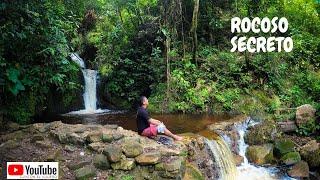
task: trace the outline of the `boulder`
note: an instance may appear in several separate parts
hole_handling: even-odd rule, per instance
[[[93,159],[93,163],[96,168],[100,169],[105,170],[110,168],[110,165],[108,160],[106,156],[102,154],[97,154]]]
[[[233,153],[233,158],[236,165],[236,166],[240,166],[244,161],[244,157]]]
[[[311,106],[313,105],[307,104],[306,104],[298,107],[297,106],[296,115],[296,125],[297,123],[298,127],[300,127],[304,125],[310,121],[310,120],[315,118],[316,109]]]
[[[68,133],[66,134],[67,138],[67,142],[73,144],[81,145],[84,144],[85,141],[84,138],[83,138],[77,134],[75,133]]]
[[[143,150],[143,148],[141,144],[134,141],[125,141],[123,147],[122,145],[122,149],[123,151],[126,156],[126,157],[133,158],[141,154],[142,154]]]
[[[286,133],[291,132],[295,132],[297,129],[296,123],[293,121],[285,121],[281,122],[277,122],[278,125],[281,131]]]
[[[102,142],[109,143],[111,143],[113,140],[113,136],[112,135],[103,133],[101,137]]]
[[[182,165],[182,158],[180,157],[173,157],[167,160],[168,161],[163,162],[163,166],[165,171],[170,171],[168,172],[173,171],[180,170],[180,169]]]
[[[274,161],[273,152],[273,145],[271,144],[265,144],[263,145],[257,145],[249,146],[247,149],[246,155],[249,161],[254,163],[260,165],[271,163]]]
[[[30,142],[33,143],[35,143],[37,141],[44,141],[44,137],[41,135],[35,135],[31,138]]]
[[[313,168],[320,168],[320,150],[318,147],[318,149],[311,151],[300,151],[301,153],[302,159],[306,161],[312,169]]]
[[[101,142],[95,142],[88,145],[88,147],[89,149],[100,153],[103,152],[103,151],[106,146],[107,145]]]
[[[309,168],[308,163],[304,161],[301,161],[299,162],[292,167],[288,172],[288,174],[290,177],[302,179],[303,178],[308,178],[309,176]]]
[[[91,164],[91,159],[90,161],[88,160],[82,160],[80,161],[72,161],[67,165],[69,169],[74,170],[78,169],[80,168]]]
[[[122,153],[122,149],[120,147],[116,146],[107,146],[103,151],[103,152],[107,157],[110,162],[117,162],[121,160]]]
[[[301,157],[299,153],[297,152],[290,152],[286,154],[281,157],[281,162],[287,165],[292,165],[297,163],[301,161]]]
[[[96,171],[94,167],[90,165],[86,166],[85,166],[76,170],[75,171],[75,176],[77,180],[86,180],[91,178],[95,176],[96,175]]]
[[[123,138],[125,136],[122,134],[116,133],[112,135],[114,140],[119,140]]]
[[[195,180],[193,179],[199,180],[203,180],[205,179],[200,170],[196,168],[196,167],[189,163],[186,164],[186,169],[185,174],[183,179],[186,180]]]
[[[138,164],[143,165],[150,165],[155,164],[159,162],[160,158],[161,157],[159,152],[152,152],[148,153],[145,153],[141,154],[134,159],[136,160]]]
[[[92,143],[99,142],[101,139],[101,133],[93,132],[95,133],[92,133],[88,134],[86,138],[87,142]]]
[[[265,120],[265,121],[250,128],[247,132],[244,137],[245,142],[250,145],[261,145],[267,143],[272,143],[274,140],[279,138],[280,136],[280,135],[279,131],[275,122],[270,120]]]
[[[135,167],[135,163],[134,159],[130,158],[124,158],[126,159],[122,159],[118,162],[114,163],[111,164],[112,169],[117,170],[131,170]]]
[[[279,158],[286,154],[290,152],[294,152],[295,150],[294,148],[295,146],[293,141],[289,139],[282,139],[277,141],[276,141],[274,149],[275,155]]]

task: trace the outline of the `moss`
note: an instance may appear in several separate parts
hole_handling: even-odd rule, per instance
[[[275,154],[277,157],[281,157],[286,154],[290,152],[294,152],[295,148],[294,150],[294,144],[292,140],[288,139],[282,139],[280,140],[275,143],[275,147],[274,150]]]
[[[290,152],[281,157],[281,162],[282,162],[287,165],[292,165],[300,161],[301,161],[301,157],[299,153],[297,152]]]
[[[304,159],[307,163],[308,161],[309,166],[312,168],[318,167],[320,170],[320,149],[317,149],[317,150],[310,152],[300,154],[302,155],[302,159]]]
[[[196,168],[196,167],[189,163],[188,162],[186,166],[186,170],[184,176],[184,178],[182,179],[189,180],[203,180],[205,179],[203,175],[202,174],[199,169]]]

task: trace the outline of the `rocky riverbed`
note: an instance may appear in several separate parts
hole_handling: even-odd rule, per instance
[[[182,134],[184,140],[180,142],[171,140],[170,145],[163,145],[155,140],[140,136],[135,132],[124,129],[116,125],[81,125],[83,124],[70,125],[58,121],[50,123],[40,123],[24,126],[20,126],[14,123],[9,123],[7,129],[11,131],[3,132],[0,138],[0,159],[1,163],[2,177],[6,178],[6,161],[52,161],[59,162],[59,175],[61,179],[122,179],[126,178],[131,179],[212,179],[218,178],[218,174],[215,170],[212,155],[204,141],[204,137],[192,133]]]

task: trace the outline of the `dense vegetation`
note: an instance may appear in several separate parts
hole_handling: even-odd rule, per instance
[[[48,97],[57,92],[66,106],[74,101],[75,95],[74,91],[82,88],[78,67],[67,58],[70,52],[78,52],[86,61],[88,67],[98,69],[100,73],[102,99],[123,108],[133,107],[139,95],[147,95],[150,99],[150,110],[157,112],[183,112],[190,113],[211,112],[215,113],[228,111],[254,114],[263,112],[274,113],[281,108],[293,108],[306,103],[313,104],[319,111],[320,89],[320,21],[319,16],[320,4],[313,0],[278,0],[234,0],[230,1],[214,0],[107,0],[78,0],[60,1],[56,0],[28,1],[15,1],[5,0],[0,3],[1,26],[0,57],[0,104],[7,118],[24,124],[49,107]],[[286,17],[289,22],[289,29],[285,35],[293,37],[294,49],[291,53],[231,53],[230,39],[233,35],[230,30],[230,18],[235,17]],[[279,119],[290,118],[290,112],[288,118],[280,115]],[[262,33],[258,36],[271,36]]]

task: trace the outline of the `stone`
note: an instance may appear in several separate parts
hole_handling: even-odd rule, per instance
[[[119,162],[121,159],[122,153],[122,149],[120,147],[116,146],[107,146],[103,151],[103,152],[107,157],[110,162]]]
[[[163,165],[165,170],[171,172],[169,171],[173,171],[180,170],[182,163],[182,159],[177,157],[174,157],[170,159],[170,160],[166,162],[165,161]]]
[[[274,151],[276,156],[279,158],[286,154],[290,152],[294,152],[295,151],[294,146],[295,146],[293,141],[289,139],[282,139],[275,142],[275,144]]]
[[[44,141],[44,137],[41,135],[35,135],[31,138],[30,142],[33,143],[35,143],[37,141]]]
[[[52,146],[49,142],[43,141],[37,141],[34,143],[37,147],[44,148],[52,148]]]
[[[72,170],[75,170],[80,168],[91,164],[91,161],[87,160],[84,160],[80,161],[72,162],[68,164],[68,168]]]
[[[117,170],[131,170],[135,167],[135,163],[134,159],[130,158],[125,158],[127,159],[122,159],[118,162],[114,163],[111,164],[112,169]]]
[[[92,143],[99,142],[101,139],[101,133],[95,133],[97,132],[88,134],[86,138],[87,142]]]
[[[77,149],[73,146],[69,145],[65,145],[64,150],[65,148],[65,151],[69,152],[73,152]]]
[[[102,153],[104,149],[106,146],[107,145],[101,142],[95,142],[88,145],[88,147],[89,149],[95,151],[99,153]]]
[[[309,176],[309,168],[308,163],[304,161],[301,161],[299,162],[292,167],[288,172],[288,174],[290,177],[302,179],[303,178],[308,178]]]
[[[79,169],[75,170],[75,176],[77,180],[86,180],[90,178],[95,176],[96,175],[96,171],[94,167],[90,165],[83,167]]]
[[[164,171],[165,170],[164,165],[163,163],[159,163],[155,165],[155,170],[158,171]]]
[[[286,133],[291,132],[295,132],[297,129],[296,123],[293,121],[284,121],[282,122],[277,122],[278,126],[279,126],[281,131]]]
[[[281,157],[281,162],[287,165],[292,165],[298,163],[300,160],[301,162],[301,157],[299,153],[297,152],[290,152]]]
[[[316,109],[311,106],[313,105],[307,104],[306,104],[298,107],[297,106],[296,115],[296,125],[297,123],[298,127],[300,127],[304,125],[309,121],[315,118],[315,115]]]
[[[19,124],[11,121],[10,120],[7,124],[7,129],[12,132],[12,131],[16,131],[19,130],[20,126]]]
[[[250,146],[247,148],[246,155],[249,161],[254,163],[260,165],[271,163],[272,163],[274,159],[273,156],[273,145],[271,144],[266,144],[262,145],[256,145]]]
[[[116,129],[120,126],[113,124],[109,125],[105,125],[103,126],[107,129]]]
[[[182,179],[187,180],[205,180],[205,179],[200,170],[191,164],[189,163],[187,163],[186,166],[186,170],[184,176],[184,178]]]
[[[0,147],[1,150],[5,150],[5,151],[19,147],[19,143],[13,140],[9,140],[6,142],[1,144]]]
[[[182,152],[178,149],[169,148],[165,147],[160,147],[159,149],[161,156],[179,156]]]
[[[320,168],[320,150],[319,148],[313,151],[300,151],[301,153],[302,159],[304,159],[309,165],[309,167],[314,168]]]
[[[136,162],[141,165],[150,165],[155,164],[159,162],[160,158],[161,157],[159,152],[152,152],[148,153],[145,153],[141,154],[135,158]]]
[[[63,156],[62,155],[62,150],[60,149],[54,149],[54,150],[49,153],[48,152],[47,159],[45,159],[49,162],[60,161],[64,160]]]
[[[141,154],[142,154],[143,150],[143,148],[141,144],[133,141],[134,142],[125,141],[124,146],[123,144],[122,149],[124,153],[127,156],[125,157],[133,158]]]
[[[83,139],[80,135],[79,135],[75,133],[68,133],[66,134],[68,141],[67,139],[68,143],[79,145],[81,145],[85,143],[84,137]]]
[[[105,170],[110,168],[110,164],[106,156],[102,154],[97,154],[93,159],[93,163],[96,168],[100,169]]]
[[[111,143],[113,140],[113,136],[109,134],[102,134],[101,138],[102,142],[109,143]]]
[[[320,147],[316,140],[312,140],[310,141],[300,148],[301,155],[303,153],[313,152],[311,151],[316,151]]]
[[[241,156],[236,154],[233,154],[233,158],[236,165],[236,166],[240,166],[244,161],[244,157]]]
[[[279,131],[275,122],[270,120],[266,120],[259,124],[258,124],[254,126],[245,134],[244,139],[247,144],[252,145],[261,145],[267,143],[272,143],[272,142],[280,137],[280,135]]]
[[[117,133],[112,135],[114,140],[119,140],[123,138],[125,136],[122,134]]]

